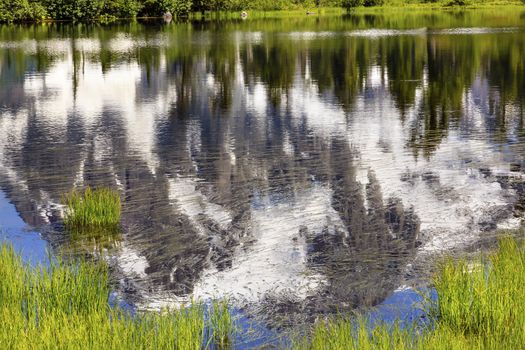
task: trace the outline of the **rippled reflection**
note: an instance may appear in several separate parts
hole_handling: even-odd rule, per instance
[[[522,174],[524,149],[523,108],[525,97],[525,39],[520,14],[510,15],[503,29],[498,17],[451,14],[437,16],[412,15],[396,19],[372,16],[296,21],[189,23],[164,26],[134,24],[112,27],[57,25],[26,27],[0,27],[0,184],[27,224],[38,227],[53,247],[82,252],[94,245],[109,252],[126,296],[148,307],[188,297],[230,296],[241,301],[271,303],[273,308],[308,313],[325,312],[376,304],[414,276],[414,266],[424,264],[430,253],[468,245],[495,228],[516,226],[524,207]],[[62,233],[60,196],[75,186],[113,186],[121,190],[124,205],[122,234],[85,241]]]

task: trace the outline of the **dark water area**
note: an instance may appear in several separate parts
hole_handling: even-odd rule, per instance
[[[117,24],[109,26],[78,24],[50,24],[27,26],[0,26],[0,239],[6,238],[38,259],[47,246],[56,254],[96,255],[103,251],[111,265],[120,299],[145,309],[178,304],[193,298],[225,297],[270,328],[279,328],[313,319],[319,315],[371,307],[410,304],[419,297],[409,288],[424,285],[433,261],[439,255],[467,250],[494,236],[497,229],[520,227],[525,203],[524,192],[525,12],[479,11],[408,13],[211,22]],[[76,237],[63,233],[61,194],[86,186],[109,186],[120,191],[123,204],[122,232],[112,237]]]

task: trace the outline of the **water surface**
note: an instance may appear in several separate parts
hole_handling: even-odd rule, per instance
[[[0,186],[2,191],[0,223],[20,215],[10,239],[39,232],[55,253],[95,254],[102,249],[109,257],[121,297],[146,309],[176,304],[192,298],[226,297],[272,324],[284,325],[325,313],[379,305],[393,293],[423,281],[436,254],[468,249],[501,228],[519,227],[524,208],[525,13],[479,11],[361,15],[213,22],[116,24],[111,26],[60,24],[0,27]],[[63,233],[61,194],[87,185],[117,187],[123,199],[122,233],[114,237],[76,237]]]

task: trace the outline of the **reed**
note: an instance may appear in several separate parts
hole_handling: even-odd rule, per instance
[[[88,186],[84,192],[74,190],[63,196],[62,201],[66,208],[64,223],[67,229],[72,230],[79,230],[89,228],[114,228],[119,226],[121,213],[121,203],[119,194],[117,191],[107,188],[100,188],[93,190]]]
[[[404,329],[398,325],[378,325],[371,328],[365,318],[334,318],[317,322],[314,326],[308,338],[303,338],[294,342],[294,348],[301,349],[520,349],[525,343],[525,259],[525,245],[512,238],[507,237],[500,240],[496,251],[473,262],[462,259],[458,260],[447,259],[440,264],[432,282],[438,294],[438,302],[428,301],[430,315],[434,321],[432,327],[422,328],[415,325]]]
[[[207,327],[211,327],[211,321],[206,321],[204,306],[195,302],[183,309],[141,313],[133,316],[121,309],[109,307],[108,300],[110,289],[108,269],[105,263],[82,261],[68,263],[58,260],[53,261],[49,267],[32,267],[25,265],[10,245],[3,243],[0,247],[0,318],[2,325],[0,329],[0,349],[193,349],[202,349],[205,345],[205,336]],[[221,318],[226,323],[226,317]]]

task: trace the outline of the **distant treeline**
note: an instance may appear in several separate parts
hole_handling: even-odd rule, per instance
[[[186,16],[193,12],[222,11],[261,10],[287,10],[305,8],[313,8],[317,6],[332,7],[343,6],[343,0],[208,0],[0,0],[0,22],[38,21],[47,19],[60,20],[109,20],[119,18],[152,17],[161,16],[168,11],[175,16]]]
[[[174,16],[186,17],[192,13],[202,13],[220,11],[231,11],[254,10],[264,11],[279,10],[312,9],[319,7],[339,7],[349,9],[361,6],[369,7],[383,5],[385,0],[0,0],[0,22],[16,22],[49,20],[98,21],[110,21],[120,18],[157,17],[169,12]],[[448,5],[465,5],[470,4],[472,0],[412,0],[416,3],[434,3],[446,1]],[[387,3],[393,2],[398,5],[403,3],[396,0],[387,0]],[[487,0],[480,0],[481,3]]]

